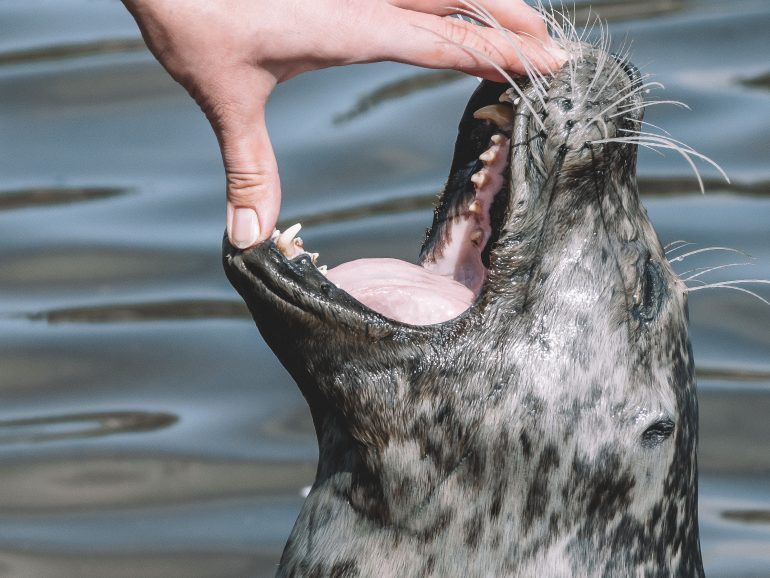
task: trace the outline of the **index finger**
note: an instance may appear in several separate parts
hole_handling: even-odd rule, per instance
[[[488,13],[503,27],[513,32],[529,35],[542,41],[547,41],[549,37],[546,23],[541,14],[522,0],[387,0],[391,5],[401,8],[441,16],[445,16],[453,14],[466,14],[470,12]]]

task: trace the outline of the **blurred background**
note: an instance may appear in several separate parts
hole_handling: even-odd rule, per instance
[[[315,469],[316,443],[305,401],[264,343],[220,267],[220,247],[224,218],[223,172],[215,139],[201,112],[146,51],[133,21],[118,0],[3,0],[0,4],[0,568],[0,577],[218,577],[271,576]],[[662,106],[649,108],[646,118],[721,163],[733,180],[729,186],[704,167],[705,197],[686,163],[673,154],[640,153],[640,189],[663,243],[688,240],[672,257],[707,246],[729,246],[753,255],[752,266],[719,269],[697,278],[705,282],[770,276],[770,4],[767,0],[613,0],[591,4],[609,22],[614,38],[632,40],[632,61],[668,87],[654,97],[684,100],[693,112]],[[477,80],[451,72],[427,71],[396,64],[376,64],[310,73],[279,87],[269,104],[268,119],[284,182],[283,224],[303,221],[303,239],[330,265],[365,255],[414,259],[431,216],[430,206],[448,171],[458,119]],[[708,576],[770,576],[770,306],[745,293],[718,288],[692,293],[690,302],[701,411],[700,480],[701,536]],[[675,263],[679,272],[748,260],[738,253],[704,252]],[[586,18],[588,3],[577,2],[578,23]],[[769,298],[770,286],[743,286]]]

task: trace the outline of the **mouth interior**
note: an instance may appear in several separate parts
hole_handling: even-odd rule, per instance
[[[510,136],[514,111],[508,102],[483,107],[474,113],[474,118],[495,128],[486,148],[479,156],[465,184],[473,195],[455,195],[454,206],[449,208],[441,239],[434,243],[430,255],[417,264],[391,258],[363,258],[344,263],[327,271],[325,267],[318,268],[331,282],[371,309],[393,320],[414,325],[429,325],[451,320],[465,311],[473,304],[483,285],[487,272],[482,256],[494,232],[494,224],[490,214],[495,198],[505,186],[510,154]],[[299,225],[295,225],[282,233],[275,231],[272,239],[286,258],[292,259],[306,253],[298,236]]]

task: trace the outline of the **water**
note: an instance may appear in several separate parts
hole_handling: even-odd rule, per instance
[[[221,270],[219,251],[223,222],[222,172],[215,140],[200,112],[145,51],[130,17],[116,0],[5,0],[0,6],[0,480],[0,575],[18,577],[136,577],[271,576],[313,473],[317,451],[308,413],[297,389],[263,343]],[[304,221],[303,238],[331,265],[360,255],[414,258],[422,232],[430,220],[430,200],[446,176],[459,114],[477,81],[454,74],[424,71],[392,63],[328,70],[299,77],[275,91],[268,117],[285,190],[284,222]],[[734,180],[727,186],[706,170],[707,196],[701,196],[685,162],[641,152],[640,182],[650,214],[662,240],[737,247],[757,257],[753,267],[714,271],[712,280],[770,276],[770,92],[770,5],[765,1],[616,1],[593,6],[611,20],[614,35],[633,39],[633,60],[668,86],[664,97],[688,101],[693,112],[654,106],[646,117],[720,162]],[[712,290],[691,295],[691,318],[701,402],[700,495],[703,556],[709,576],[768,576],[770,568],[770,307],[739,292]],[[679,270],[734,261],[741,255],[710,253],[676,264]]]

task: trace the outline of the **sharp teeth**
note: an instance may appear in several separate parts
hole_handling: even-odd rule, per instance
[[[280,236],[281,232],[280,230],[276,229],[275,228],[271,234],[271,238],[270,236],[271,241],[274,241]]]
[[[304,245],[303,244],[303,240],[300,238],[302,237],[297,237],[293,239],[293,245],[299,249],[302,249]]]
[[[493,162],[496,156],[496,150],[490,148],[480,155],[479,159],[486,164]]]
[[[291,250],[294,238],[301,228],[301,224],[298,223],[290,227],[280,234],[276,241],[276,244],[278,248],[284,255],[289,256],[291,255]]]
[[[499,134],[495,134],[491,136],[491,141],[493,145],[500,145],[504,142],[505,138],[503,135]]]
[[[482,230],[481,229],[477,229],[471,234],[470,238],[471,242],[475,245],[479,245],[484,235]]]
[[[515,106],[519,106],[518,105],[521,101],[521,97],[516,97],[518,98],[515,98],[512,104]]]
[[[488,120],[492,122],[502,129],[507,131],[511,129],[513,121],[513,110],[510,106],[503,104],[495,104],[483,107],[474,112],[474,118],[481,120]]]
[[[323,265],[319,267],[318,266],[318,271],[322,273],[324,275],[328,274],[327,273],[328,268],[327,265]]]
[[[482,170],[472,175],[470,180],[479,188],[483,187],[487,181],[487,176],[486,171]]]
[[[468,211],[474,214],[481,214],[482,208],[480,203],[476,200],[474,200],[468,207]]]
[[[314,265],[315,265],[319,256],[319,253],[315,252],[316,253],[310,253],[311,261]]]

